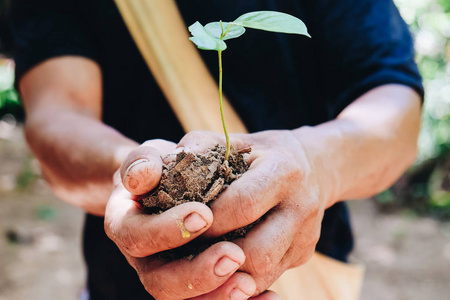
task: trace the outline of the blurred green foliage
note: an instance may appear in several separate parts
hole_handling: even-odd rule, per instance
[[[16,104],[20,102],[19,101],[18,95],[14,87],[14,64],[12,60],[0,57],[0,108],[8,104],[8,103],[12,103]]]
[[[35,159],[30,155],[26,157],[22,163],[22,167],[16,177],[16,189],[20,191],[29,191],[30,189],[40,177],[39,172],[39,171],[33,163]]]
[[[23,113],[19,99],[18,93],[14,87],[14,61],[0,56],[0,117],[6,114],[13,114],[16,118],[21,119],[23,118]]]
[[[405,176],[390,189],[375,197],[382,208],[388,208],[409,207],[420,213],[429,214],[444,218],[450,218],[450,80],[450,0],[395,0],[402,16],[409,25],[415,41],[416,59],[423,78],[426,93],[422,119],[422,128],[419,140],[419,150],[418,157],[414,165]]]
[[[17,118],[22,119],[23,113],[19,101],[19,97],[14,87],[14,62],[7,58],[6,54],[11,50],[12,39],[7,18],[7,13],[9,6],[10,0],[0,0],[0,117],[8,113],[13,115]]]
[[[48,221],[54,221],[57,217],[58,212],[56,208],[50,205],[39,205],[41,206],[37,207],[35,212],[36,216],[39,220]]]

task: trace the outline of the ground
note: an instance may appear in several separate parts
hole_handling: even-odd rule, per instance
[[[13,121],[3,120],[0,123],[0,300],[44,299],[49,300],[77,300],[83,287],[85,278],[85,269],[81,253],[81,237],[83,214],[80,210],[62,202],[52,195],[48,188],[40,178],[33,175],[38,169],[36,164],[25,144],[21,128],[14,125]],[[372,200],[352,201],[350,205],[356,240],[356,247],[351,260],[365,264],[366,273],[361,300],[405,300],[450,299],[450,222],[440,222],[430,218],[418,217],[410,213],[401,213],[388,215],[379,213]]]

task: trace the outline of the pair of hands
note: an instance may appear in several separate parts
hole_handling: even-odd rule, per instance
[[[195,132],[187,134],[178,145],[162,140],[147,141],[129,154],[114,178],[114,190],[107,205],[105,216],[105,230],[137,272],[146,290],[157,299],[245,299],[270,300],[279,299],[278,295],[266,289],[286,270],[304,264],[312,255],[319,237],[322,218],[330,192],[323,187],[328,187],[327,176],[308,157],[307,150],[292,131],[268,131],[252,134],[235,134],[231,138],[234,149],[252,148],[248,157],[249,170],[240,178],[231,184],[209,208],[204,204],[193,202],[177,206],[159,215],[146,215],[138,201],[139,196],[155,188],[161,177],[163,158],[182,149],[188,152],[201,153],[219,143],[223,144],[222,135],[206,132]],[[220,242],[211,246],[192,260],[182,259],[166,263],[160,260],[153,254],[182,245],[201,235],[208,237],[216,237],[253,222],[263,216],[262,221],[248,232],[246,237],[230,242]],[[190,238],[183,238],[179,226],[181,220],[190,234]]]

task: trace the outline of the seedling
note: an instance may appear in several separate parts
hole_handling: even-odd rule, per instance
[[[220,110],[223,128],[226,140],[226,149],[225,160],[228,160],[230,152],[230,143],[224,116],[222,98],[223,98],[222,85],[223,80],[222,53],[227,47],[225,40],[231,39],[239,37],[245,33],[246,28],[256,29],[273,32],[296,34],[304,35],[310,37],[307,31],[305,24],[299,19],[291,15],[283,13],[271,11],[257,11],[244,14],[232,22],[211,22],[204,26],[197,21],[188,28],[192,35],[190,39],[200,50],[214,50],[218,52],[219,75],[219,96]]]

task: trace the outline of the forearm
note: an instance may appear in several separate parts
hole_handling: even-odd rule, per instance
[[[35,109],[27,119],[25,126],[26,138],[31,148],[42,166],[43,175],[56,195],[68,202],[80,207],[86,211],[98,215],[103,215],[105,206],[111,192],[113,175],[130,150],[135,148],[137,144],[101,122],[96,118],[85,114],[59,107],[48,107],[40,111]]]
[[[388,85],[374,89],[362,96],[349,106],[334,120],[315,127],[302,127],[293,132],[303,144],[310,159],[316,168],[320,168],[320,174],[327,174],[322,183],[329,186],[326,197],[328,207],[337,201],[345,199],[355,199],[371,196],[390,186],[407,168],[414,161],[420,124],[420,103],[419,96],[410,88],[397,85]]]
[[[102,108],[102,77],[100,68],[97,63],[89,59],[77,56],[62,56],[46,60],[29,70],[19,81],[19,85],[26,115],[25,132],[28,143],[39,161],[45,178],[55,193],[64,200],[82,208],[88,212],[103,216],[106,203],[111,191],[113,174],[119,167],[121,162],[131,149],[135,148],[137,144],[101,122]]]

